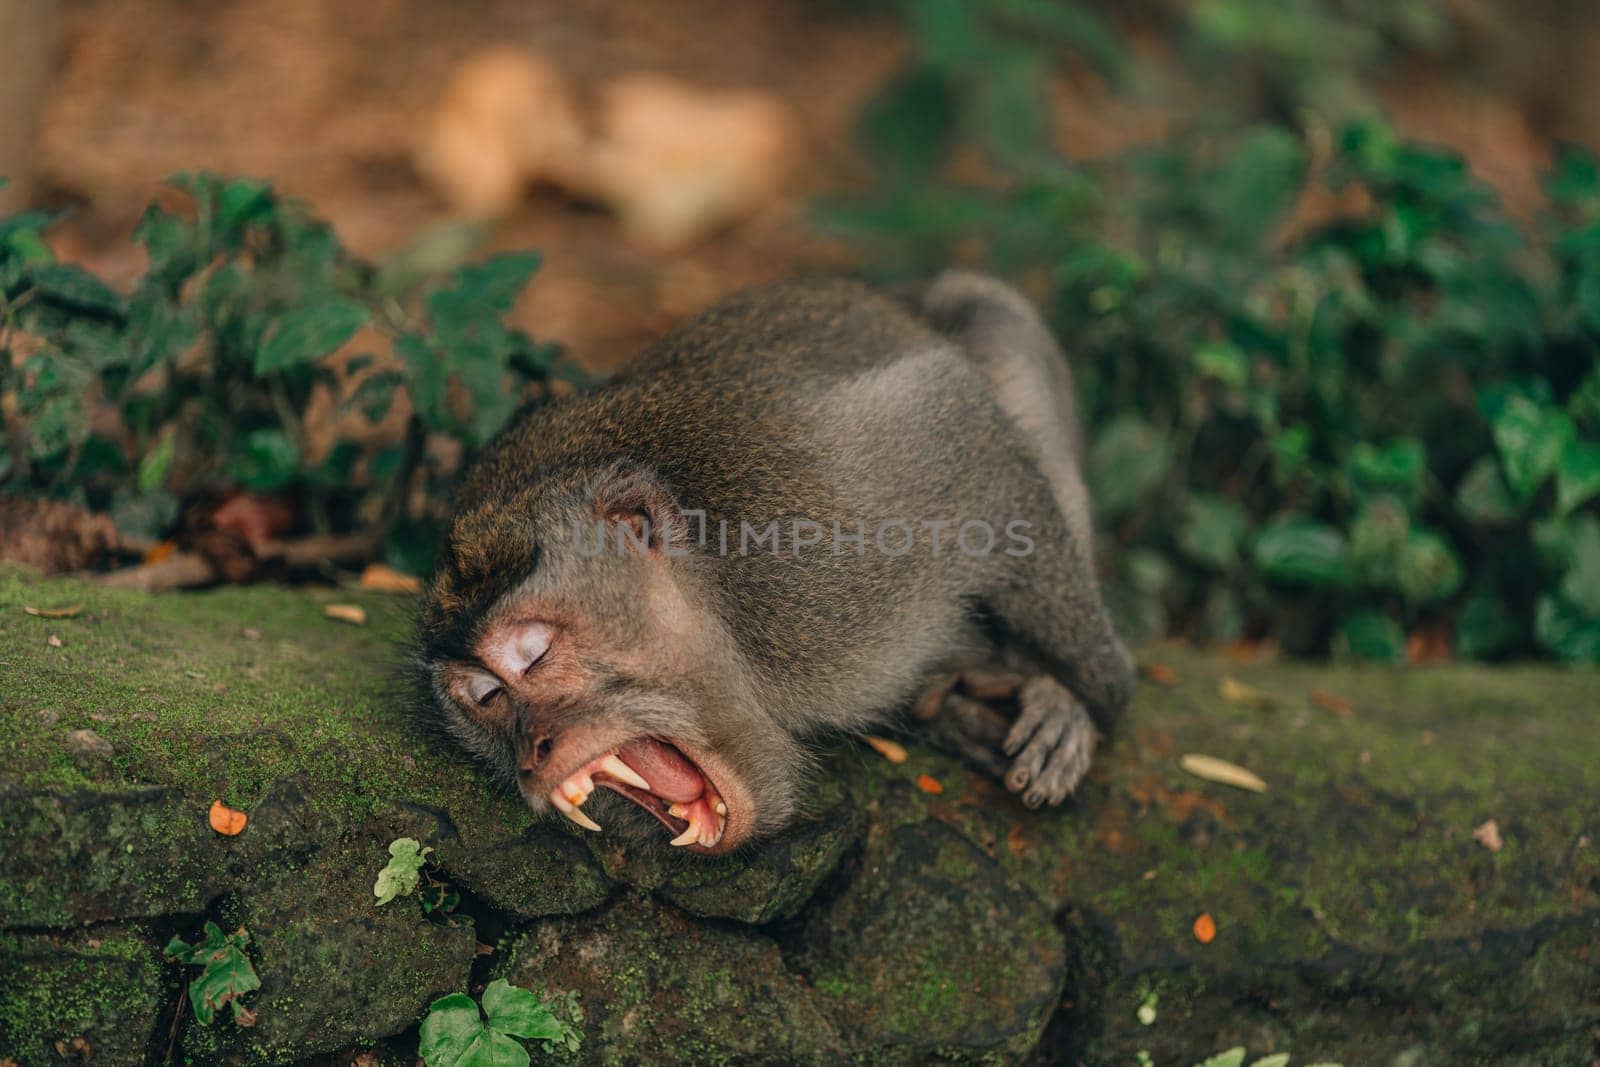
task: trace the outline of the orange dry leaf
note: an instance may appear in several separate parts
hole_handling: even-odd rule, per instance
[[[1309,697],[1312,704],[1341,718],[1349,718],[1354,714],[1355,708],[1350,701],[1319,688],[1311,690]]]
[[[421,580],[382,563],[372,563],[364,569],[359,582],[361,588],[381,592],[411,594],[420,593],[422,586]]]
[[[244,812],[229,808],[217,799],[209,809],[208,822],[212,829],[218,833],[227,836],[237,836],[245,827],[248,817]]]
[[[907,760],[908,755],[904,747],[891,740],[866,734],[863,739],[866,743],[891,763],[900,764]]]
[[[944,790],[942,785],[938,780],[927,774],[920,774],[916,781],[917,787],[923,791],[930,794],[941,794]]]
[[[1200,944],[1210,944],[1216,936],[1216,923],[1209,913],[1202,912],[1193,922],[1193,935]]]
[[[1163,663],[1153,662],[1142,665],[1140,669],[1141,673],[1146,679],[1162,686],[1171,687],[1178,683],[1178,676],[1175,670]]]
[[[25,606],[24,610],[27,615],[38,617],[56,619],[75,617],[83,611],[82,605],[72,605],[67,607],[55,608],[41,608],[33,606]]]
[[[363,608],[357,605],[339,604],[329,604],[324,606],[324,615],[329,618],[357,625],[363,625],[366,621],[366,614]]]

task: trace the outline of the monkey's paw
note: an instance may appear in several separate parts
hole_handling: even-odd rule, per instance
[[[1058,804],[1074,792],[1089,769],[1097,734],[1085,707],[1067,688],[1047,673],[1029,677],[1018,694],[1021,711],[1002,744],[1004,753],[1014,758],[1004,780],[1008,790],[1020,794],[1029,808]]]
[[[1058,804],[1074,792],[1089,768],[1097,736],[1087,711],[1071,691],[1047,673],[1023,675],[997,666],[959,671],[935,681],[916,704],[916,716],[926,722],[933,739],[1000,781],[1030,808]],[[1008,729],[1001,705],[1016,709],[1016,717]]]

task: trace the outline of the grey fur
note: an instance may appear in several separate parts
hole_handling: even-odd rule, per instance
[[[619,716],[641,732],[689,738],[716,748],[752,787],[759,834],[780,827],[800,808],[808,737],[826,730],[861,730],[899,712],[921,688],[953,666],[1000,654],[1029,667],[1008,775],[1029,801],[1059,803],[1086,770],[1094,736],[1084,709],[1104,723],[1127,703],[1131,665],[1103,610],[1093,568],[1089,503],[1079,469],[1080,434],[1068,366],[1030,303],[995,279],[953,272],[900,300],[845,280],[794,282],[746,290],[670,333],[631,367],[595,392],[540,408],[505,432],[471,471],[423,612],[421,659],[432,666],[468,657],[481,622],[525,596],[581,605],[601,635],[596,658],[613,685],[569,708],[523,708],[507,736],[466,738],[469,747],[501,767],[515,765],[519,729],[560,729],[584,716]],[[867,551],[725,554],[696,546],[683,558],[579,559],[561,539],[565,525],[592,512],[596,494],[627,479],[663,488],[679,508],[729,522],[856,521],[947,519],[1031,523],[1032,554],[973,556],[934,548],[925,528],[903,556]],[[690,633],[655,633],[631,599],[652,574],[665,569],[698,620]],[[615,664],[662,642],[682,649],[665,677],[635,677]],[[457,734],[481,733],[437,685],[434,694]],[[989,730],[980,765],[1000,766]]]

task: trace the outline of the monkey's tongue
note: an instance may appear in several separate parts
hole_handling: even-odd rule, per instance
[[[705,788],[704,778],[697,768],[674,747],[652,739],[644,739],[624,745],[617,753],[623,762],[648,781],[651,792],[672,803],[687,803],[701,796]]]

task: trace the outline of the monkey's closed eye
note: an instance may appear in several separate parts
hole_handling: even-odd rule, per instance
[[[470,671],[465,680],[465,689],[471,701],[481,707],[490,704],[503,690],[503,686],[497,678],[488,672],[480,671]]]

